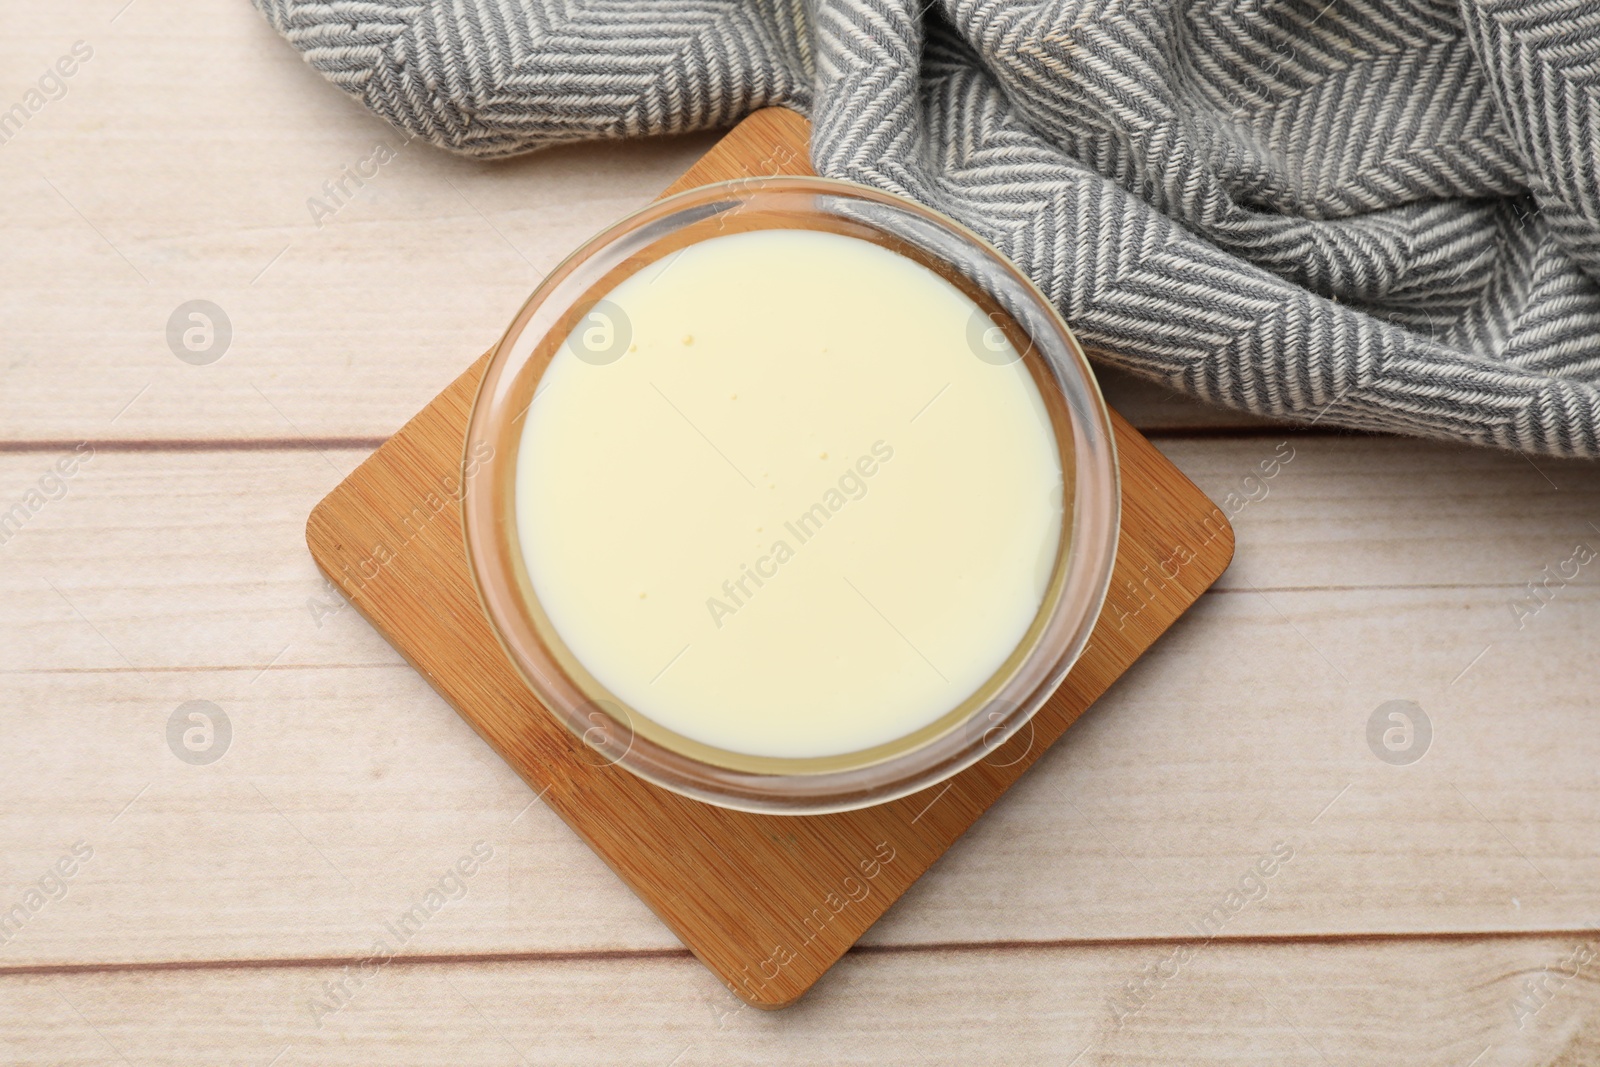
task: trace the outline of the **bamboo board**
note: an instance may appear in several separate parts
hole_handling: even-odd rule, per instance
[[[939,787],[864,811],[809,817],[762,816],[719,809],[661,790],[599,760],[540,707],[504,656],[481,612],[466,566],[456,486],[465,428],[487,356],[477,361],[315,507],[307,524],[307,542],[319,566],[369,620],[734,993],[759,1008],[782,1008],[803,994],[862,934],[1225,570],[1233,553],[1233,533],[1220,510],[1122,418],[1112,415],[1121,465],[1123,497],[1121,536],[1111,594],[1086,651],[1056,694],[1021,733],[982,762]],[[770,108],[746,119],[662,195],[714,181],[784,173],[807,173],[807,122],[792,112]]]

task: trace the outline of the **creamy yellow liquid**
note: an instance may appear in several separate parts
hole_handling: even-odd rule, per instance
[[[530,406],[517,460],[515,510],[521,547],[536,596],[564,643],[598,681],[636,712],[697,742],[752,756],[799,758],[839,755],[894,741],[937,720],[973,694],[1011,655],[1041,606],[1063,520],[1061,461],[1038,388],[999,330],[980,331],[985,359],[974,353],[974,304],[954,286],[910,260],[857,238],[779,229],[715,237],[647,267],[618,286],[554,357]]]

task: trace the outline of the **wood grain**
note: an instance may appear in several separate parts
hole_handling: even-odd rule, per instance
[[[1501,589],[1333,590],[1205,595],[863,938],[874,945],[1051,941],[1085,943],[1177,936],[1275,840],[1292,837],[1302,848],[1265,903],[1233,918],[1227,933],[1260,938],[1586,930],[1596,922],[1599,731],[1589,721],[1600,589],[1571,589],[1518,632]],[[492,843],[502,859],[428,935],[424,953],[468,957],[664,948],[678,942],[430,688],[391,652],[386,664],[135,671],[108,666],[7,675],[7,770],[0,788],[0,877],[12,900],[75,839],[90,840],[99,854],[64,902],[0,951],[0,969],[54,965],[354,958],[388,909],[401,907],[477,839]],[[1414,698],[1435,718],[1434,751],[1412,767],[1384,766],[1364,746],[1366,718],[1382,700]],[[187,699],[214,700],[234,721],[233,747],[218,764],[195,768],[174,760],[162,737],[167,716]],[[371,630],[351,610],[323,633],[335,648]],[[1452,681],[1492,639],[1496,644],[1462,679]]]
[[[388,644],[331,596],[304,547],[304,515],[371,450],[147,450],[123,452],[102,448],[71,482],[64,498],[51,502],[0,549],[0,601],[5,605],[6,640],[0,643],[0,673],[19,670],[243,668],[400,662]],[[1233,517],[1240,551],[1219,584],[1237,593],[1324,590],[1321,610],[1346,618],[1372,612],[1366,625],[1328,636],[1343,663],[1397,654],[1395,642],[1372,640],[1384,627],[1383,590],[1435,590],[1424,599],[1441,617],[1428,628],[1469,642],[1471,630],[1447,624],[1449,611],[1503,618],[1544,656],[1566,657],[1573,631],[1548,625],[1519,631],[1507,601],[1547,566],[1567,557],[1575,540],[1600,538],[1588,523],[1600,523],[1600,469],[1587,464],[1539,462],[1558,490],[1522,458],[1483,450],[1360,436],[1163,439],[1159,448],[1216,501],[1251,491],[1249,480],[1286,439],[1296,456]],[[0,504],[20,500],[60,455],[49,451],[0,454]],[[1588,569],[1556,602],[1594,587]],[[1463,666],[1491,637],[1457,650]],[[82,620],[46,582],[55,584],[93,625]],[[1278,657],[1274,650],[1256,655],[1264,670]],[[1537,693],[1537,677],[1523,679]]]
[[[502,654],[483,618],[466,569],[457,501],[444,488],[459,462],[468,415],[485,356],[314,509],[306,531],[312,555],[351,600],[701,959],[743,998],[762,1007],[782,1007],[801,995],[1226,567],[1234,544],[1224,516],[1124,421],[1114,420],[1123,486],[1123,525],[1112,592],[1085,654],[1029,730],[946,785],[864,811],[805,818],[755,816],[689,801],[593,760],[533,699]],[[751,115],[667,192],[717,179],[805,172],[807,124],[794,112],[771,108]]]
[[[1420,945],[1379,942],[1196,946],[1176,965],[1177,944],[1011,949],[993,946],[850,952],[830,980],[790,1012],[770,1013],[745,1009],[681,951],[551,963],[391,964],[356,984],[338,967],[297,966],[40,976],[0,980],[0,1015],[29,1023],[4,1046],[10,1063],[68,1065],[129,1062],[186,1067],[196,1063],[399,1065],[448,1062],[517,1065],[806,1065],[1051,1064],[1110,1067],[1177,1061],[1189,1066],[1327,1067],[1334,1064],[1434,1067],[1581,1067],[1600,1060],[1600,1030],[1592,1023],[1600,992],[1591,976],[1553,984],[1535,1013],[1517,1012],[1529,981],[1595,942],[1577,938],[1514,938]],[[1131,983],[1145,992],[1138,1011],[1112,1009]],[[314,1007],[334,1003],[328,990],[343,979],[346,991],[331,1014]]]

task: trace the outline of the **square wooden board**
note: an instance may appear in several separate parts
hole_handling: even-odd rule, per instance
[[[862,934],[1225,570],[1233,553],[1233,533],[1221,511],[1136,431],[1112,412],[1124,491],[1121,536],[1111,593],[1088,648],[1056,694],[1017,738],[942,786],[872,809],[824,816],[768,816],[726,810],[677,796],[604,763],[542,709],[502,652],[482,613],[465,560],[457,486],[468,415],[488,356],[469,368],[315,507],[308,521],[307,540],[316,562],[359,610],[732,991],[758,1008],[787,1006],[808,989]],[[662,195],[715,181],[762,175],[809,173],[807,121],[790,111],[769,108],[746,119]]]

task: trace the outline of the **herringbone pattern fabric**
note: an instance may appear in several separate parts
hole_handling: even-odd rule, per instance
[[[576,139],[632,136],[725,126],[752,109],[780,103],[808,112],[815,125],[813,161],[819,172],[899,192],[935,206],[984,234],[1039,283],[1098,357],[1208,400],[1267,415],[1470,441],[1554,455],[1600,454],[1600,0],[933,0],[466,0],[254,0],[314,67],[389,121],[446,149],[491,158]]]

